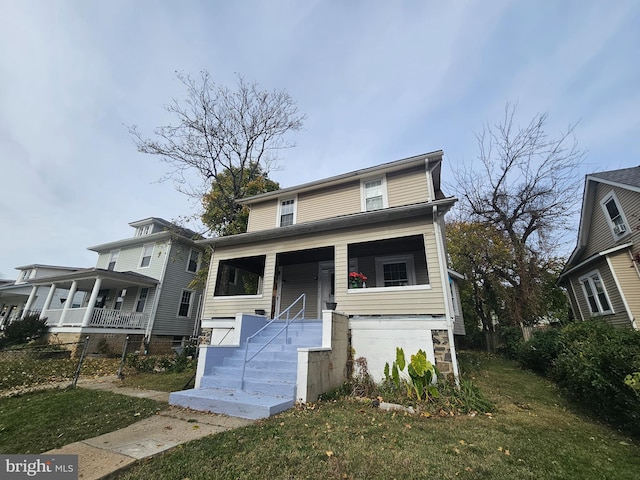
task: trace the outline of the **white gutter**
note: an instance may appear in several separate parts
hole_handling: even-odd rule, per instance
[[[562,279],[571,273],[591,263],[597,259],[626,248],[633,246],[633,242],[627,242],[627,243],[599,252],[595,254],[584,260],[578,264],[563,272],[558,278],[558,282],[562,281]]]
[[[455,347],[453,329],[453,320],[454,322],[452,299],[449,290],[448,269],[446,263],[444,240],[442,229],[442,219],[438,217],[438,210],[437,205],[433,205],[433,218],[434,230],[436,238],[436,247],[438,256],[442,289],[444,300],[447,327],[452,363],[456,385],[460,387],[459,371]]]

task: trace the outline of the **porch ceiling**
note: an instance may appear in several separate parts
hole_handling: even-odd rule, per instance
[[[326,261],[334,261],[334,247],[323,247],[321,248],[286,252],[282,253],[278,253],[277,261],[278,265],[288,265]]]

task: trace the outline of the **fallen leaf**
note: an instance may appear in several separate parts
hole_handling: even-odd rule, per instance
[[[504,451],[505,455],[509,456],[510,455],[510,451],[508,449]]]
[[[407,429],[411,429],[412,428],[410,424],[405,424],[405,426]]]
[[[333,456],[333,452],[331,451],[327,451],[325,452],[328,457],[332,457]]]
[[[465,445],[466,442],[464,440],[460,440],[459,443],[459,444],[464,445]]]
[[[200,428],[199,425],[194,425],[192,428],[195,430],[199,429]]]

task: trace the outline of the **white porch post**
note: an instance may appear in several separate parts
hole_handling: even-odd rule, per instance
[[[89,325],[95,306],[100,288],[101,286],[102,278],[98,277],[95,281],[94,285],[89,302],[82,321],[82,327],[85,327]]]
[[[72,301],[75,294],[77,290],[77,281],[73,280],[67,299],[64,304],[63,311],[58,322],[58,326],[63,326],[65,318],[69,309],[72,305],[73,301]]]
[[[55,292],[56,288],[57,287],[55,283],[52,283],[50,287],[49,291],[42,309],[41,316],[41,318],[45,311],[49,309]]]
[[[23,319],[31,308],[35,300],[36,295],[38,288],[38,286],[34,285],[27,301],[25,305],[20,318]]]

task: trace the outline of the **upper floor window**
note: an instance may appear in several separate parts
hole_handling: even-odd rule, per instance
[[[278,220],[278,226],[282,227],[295,224],[295,199],[288,199],[286,200],[280,201],[279,205]]]
[[[150,224],[138,227],[137,227],[135,236],[142,236],[150,234],[152,230],[152,226],[153,225]]]
[[[612,192],[600,202],[605,214],[615,240],[629,233],[629,227],[615,192]]]
[[[598,270],[590,272],[586,275],[579,278],[581,284],[592,315],[600,315],[613,313],[610,302],[599,272]]]
[[[190,272],[194,273],[198,271],[199,267],[200,259],[200,252],[196,250],[192,249],[191,250],[189,256],[187,267],[187,271]]]
[[[189,317],[191,312],[191,308],[192,302],[193,292],[189,290],[183,290],[181,296],[178,312],[178,317]]]
[[[388,207],[386,187],[386,181],[384,177],[375,179],[365,180],[361,181],[361,193],[362,211],[372,211]]]
[[[119,256],[120,250],[115,250],[110,253],[110,257],[107,270],[108,269],[113,271],[115,268],[116,263]]]
[[[150,265],[151,259],[153,253],[154,245],[153,243],[149,243],[144,245],[140,264],[140,268],[148,267]]]

